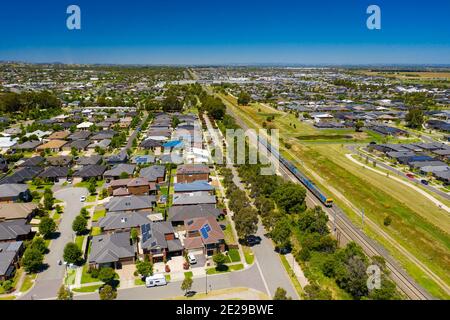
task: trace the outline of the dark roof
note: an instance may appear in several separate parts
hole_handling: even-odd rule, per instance
[[[0,187],[0,197],[5,198],[13,197],[17,197],[22,193],[26,192],[29,188],[27,184],[1,184]]]
[[[103,158],[102,157],[101,155],[91,155],[93,156],[85,157],[81,157],[76,160],[76,164],[84,166],[89,165],[93,165],[101,163]]]
[[[168,241],[165,236],[167,234],[174,234],[174,230],[172,226],[169,222],[165,221],[159,222],[152,222],[145,225],[141,226],[141,247],[148,250],[153,249],[162,248],[169,249],[169,251],[178,251],[183,249],[180,239],[173,239],[169,246]]]
[[[44,178],[56,178],[67,177],[69,172],[69,168],[64,166],[50,166],[45,169],[44,172],[40,173],[39,176],[39,177]]]
[[[175,183],[174,186],[174,192],[186,192],[205,191],[211,191],[215,189],[214,187],[210,185],[207,181],[200,180],[189,183]]]
[[[127,229],[135,227],[139,227],[144,224],[151,222],[147,217],[147,213],[137,212],[129,213],[131,212],[125,212],[108,212],[105,217],[101,218],[98,223],[99,227],[106,231],[120,229]]]
[[[20,167],[27,167],[38,166],[45,162],[45,158],[40,156],[34,156],[36,157],[22,159],[25,161],[18,165]]]
[[[69,143],[68,147],[73,148],[79,149],[78,150],[87,148],[90,144],[91,142],[87,140],[83,140],[79,139],[81,140],[75,140],[70,143]]]
[[[185,220],[195,218],[212,216],[216,219],[224,213],[221,210],[215,207],[215,205],[209,204],[198,204],[200,205],[177,206],[173,206],[169,208],[168,213],[168,220],[174,222],[181,222]]]
[[[151,139],[148,139],[141,142],[140,147],[146,149],[154,148],[157,147],[161,147],[162,145],[163,144],[159,141]]]
[[[14,219],[16,220],[11,220],[0,222],[0,241],[13,240],[14,240],[21,236],[25,236],[29,234],[31,231],[31,225],[28,224],[26,219]]]
[[[111,169],[104,172],[104,176],[107,177],[118,177],[124,172],[128,174],[128,175],[132,175],[133,174],[136,167],[136,165],[132,164],[121,164],[123,163],[115,165],[112,169]]]
[[[32,180],[35,177],[41,172],[43,171],[43,168],[34,166],[32,167],[21,167],[18,169],[11,175],[4,178],[0,181],[0,184],[15,183],[21,183]]]
[[[107,167],[103,165],[87,165],[89,166],[85,166],[74,174],[74,176],[79,177],[85,178],[96,177],[102,176],[105,171],[106,171]]]
[[[23,244],[22,241],[17,241],[15,242],[10,242],[0,243],[0,276],[11,276],[14,269],[13,264],[14,260],[17,255],[18,251],[21,249]]]
[[[134,257],[135,253],[135,246],[131,244],[130,237],[130,232],[121,232],[117,233],[94,236],[92,239],[91,250],[89,256],[89,262],[99,264],[117,262],[121,259]]]
[[[75,132],[68,137],[69,140],[83,140],[89,138],[89,137],[91,134],[91,132],[89,131],[79,131]]]
[[[27,141],[21,144],[14,146],[13,149],[23,150],[27,150],[34,149],[38,146],[42,144],[42,142],[37,140],[38,141]]]
[[[140,177],[147,178],[149,182],[150,181],[155,181],[159,178],[164,178],[166,169],[165,166],[164,166],[154,165],[156,166],[145,167],[147,168],[142,168],[140,171]]]
[[[137,196],[131,195],[133,196],[116,197],[112,198],[109,202],[105,204],[105,208],[109,211],[128,211],[148,209],[152,208],[156,201],[156,196]]]

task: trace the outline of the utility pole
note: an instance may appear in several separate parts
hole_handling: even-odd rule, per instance
[[[206,274],[205,282],[206,280],[205,287],[206,294],[208,294],[208,282],[207,278],[208,280],[207,276],[208,274],[207,273],[207,269],[205,274]]]

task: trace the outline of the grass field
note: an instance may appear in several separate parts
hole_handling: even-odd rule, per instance
[[[346,158],[345,154],[349,152],[342,143],[305,143],[297,139],[298,136],[316,135],[318,130],[307,124],[299,122],[293,115],[286,115],[265,106],[236,108],[232,105],[230,106],[241,115],[241,119],[251,126],[262,123],[265,119],[260,113],[266,113],[270,112],[280,115],[275,117],[274,123],[280,130],[280,137],[291,144],[291,149],[282,150],[283,154],[300,168],[306,171],[318,186],[335,198],[335,200],[355,222],[359,222],[360,218],[348,205],[347,201],[359,208],[364,208],[366,216],[382,228],[386,232],[448,284],[450,280],[448,269],[450,262],[450,223],[447,213],[439,209],[428,199],[414,190],[398,182],[363,168]],[[437,285],[422,274],[417,273],[417,266],[400,257],[393,249],[393,254],[416,280],[432,293],[438,297],[444,298],[448,297]],[[383,225],[384,219],[388,214],[392,219],[392,223],[388,228]],[[311,167],[320,176],[321,181],[314,178],[311,174]],[[386,246],[381,237],[376,237],[382,244]],[[362,137],[358,142],[364,142],[368,137]],[[328,134],[336,134],[332,131]]]

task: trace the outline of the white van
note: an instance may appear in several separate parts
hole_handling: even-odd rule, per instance
[[[197,262],[195,255],[193,253],[189,253],[188,256],[189,265],[190,264],[196,264]]]
[[[155,275],[147,277],[146,278],[146,287],[149,288],[149,287],[162,286],[167,284],[166,278],[165,278],[164,274],[155,274]]]

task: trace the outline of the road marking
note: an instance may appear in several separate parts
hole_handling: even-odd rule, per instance
[[[267,283],[263,274],[257,258],[256,255],[254,255],[255,263],[257,267],[261,277],[267,293],[270,298],[271,296],[270,291]]]

